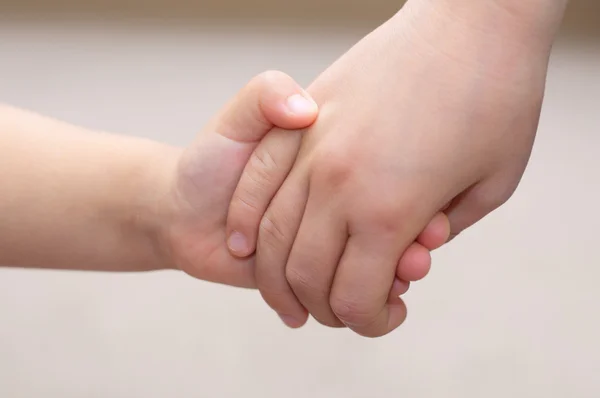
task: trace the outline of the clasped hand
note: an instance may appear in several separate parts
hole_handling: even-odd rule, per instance
[[[446,242],[450,230],[453,237],[504,203],[516,189],[530,156],[541,107],[550,46],[527,47],[507,33],[501,49],[489,46],[497,37],[485,31],[474,32],[428,6],[428,2],[411,2],[396,16],[366,37],[323,73],[307,90],[320,106],[319,118],[302,136],[275,129],[260,143],[242,176],[229,209],[228,228],[230,250],[240,258],[256,252],[256,282],[265,300],[290,327],[303,326],[309,313],[322,324],[334,327],[345,326],[366,337],[383,336],[396,328],[406,319],[406,305],[396,296],[405,290],[405,282],[422,278],[429,267],[428,251]]]

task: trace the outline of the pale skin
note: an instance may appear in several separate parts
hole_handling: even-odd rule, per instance
[[[406,307],[400,298],[389,294],[398,272],[398,263],[430,220],[445,216],[434,216],[443,209],[454,237],[506,202],[517,187],[528,162],[538,126],[551,48],[568,0],[409,0],[402,10],[352,48],[319,77],[307,90],[321,107],[318,120],[299,138],[274,130],[261,143],[255,153],[262,158],[274,159],[267,170],[255,170],[250,162],[232,199],[227,228],[231,253],[243,258],[256,250],[256,281],[264,299],[291,328],[305,324],[309,313],[322,324],[334,327],[347,326],[360,335],[371,337],[383,336],[398,327],[406,318]],[[278,176],[261,182],[260,175]],[[296,162],[286,161],[297,152]]]
[[[270,72],[257,77],[241,90],[203,130],[187,149],[178,148],[144,139],[92,131],[8,106],[0,106],[0,219],[0,264],[8,266],[109,271],[145,271],[165,269],[182,269],[201,279],[237,286],[254,287],[253,259],[239,260],[228,255],[223,242],[227,205],[244,166],[261,137],[274,126],[291,129],[306,127],[316,119],[317,107],[307,94],[290,78],[282,73]]]
[[[229,203],[245,165],[263,136],[275,126],[291,130],[307,127],[316,120],[318,109],[311,97],[289,77],[279,72],[269,72],[256,77],[245,87],[211,120],[188,148],[179,148],[144,139],[92,131],[8,106],[0,107],[0,265],[17,267],[126,272],[177,269],[203,280],[244,288],[256,288],[253,258],[241,259],[229,254],[225,241],[225,225]],[[433,223],[424,234],[431,247],[441,245],[448,231],[445,224]],[[407,290],[403,286],[396,294],[402,294]]]
[[[180,269],[200,279],[242,287],[259,287],[264,298],[290,326],[301,326],[310,312],[321,324],[350,327],[359,334],[375,337],[392,331],[404,320],[406,309],[397,296],[406,291],[408,281],[422,278],[431,264],[427,253],[445,242],[450,225],[454,236],[503,203],[515,189],[529,157],[538,120],[550,45],[567,1],[558,0],[482,1],[411,0],[404,10],[366,38],[319,77],[309,90],[322,108],[321,116],[301,141],[297,132],[274,131],[261,142],[253,158],[245,165],[263,136],[275,125],[283,129],[303,129],[314,121],[316,110],[293,115],[285,106],[290,93],[306,95],[286,77],[272,85],[250,84],[200,134],[197,141],[186,150],[144,140],[96,133],[7,107],[1,108],[0,209],[4,221],[0,233],[0,264],[16,266],[115,271],[140,271],[171,268]],[[229,212],[229,227],[225,228],[229,200],[236,190]],[[258,237],[257,266],[251,254]],[[233,257],[225,246],[226,236],[232,246]],[[252,159],[273,159],[272,165]],[[503,52],[489,43],[500,42]],[[255,180],[261,174],[273,180]],[[236,189],[244,165],[247,169]]]

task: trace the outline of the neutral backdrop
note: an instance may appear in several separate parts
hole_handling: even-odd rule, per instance
[[[378,340],[362,339],[346,331],[324,329],[313,322],[301,331],[288,331],[254,293],[208,284],[171,272],[142,275],[116,275],[14,270],[0,270],[0,396],[9,398],[132,397],[462,397],[600,397],[599,228],[600,134],[600,8],[596,0],[574,2],[554,53],[539,136],[528,172],[512,201],[435,256],[431,277],[415,285],[407,297],[410,318],[397,332]],[[190,141],[207,119],[254,74],[267,69],[283,69],[305,85],[375,25],[391,15],[400,4],[387,0],[307,0],[299,3],[270,0],[131,0],[127,1],[55,0],[0,0],[0,100],[88,127],[150,137],[182,145]]]

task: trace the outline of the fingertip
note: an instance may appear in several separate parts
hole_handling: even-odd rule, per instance
[[[253,208],[249,208],[239,196],[237,188],[236,193],[230,202],[226,224],[226,242],[228,250],[233,257],[241,258],[245,258],[254,254],[256,250],[256,236],[262,212],[258,212]]]
[[[236,257],[240,258],[244,258],[249,256],[254,253],[254,248],[251,242],[246,235],[238,231],[234,230],[229,235],[227,241],[227,245],[230,253]]]
[[[399,279],[414,282],[419,281],[427,276],[431,268],[431,255],[428,249],[418,243],[413,243],[405,252],[402,256],[398,264],[396,274]]]
[[[316,120],[318,113],[318,107],[316,103],[304,90],[297,90],[288,96],[279,98],[273,103],[269,105],[266,102],[263,106],[263,111],[267,118],[277,126],[286,129],[295,130],[309,127]]]
[[[430,250],[436,250],[445,244],[449,240],[450,234],[450,223],[449,219],[445,213],[439,211],[432,219],[418,237],[417,241],[427,249]]]
[[[388,313],[388,334],[395,330],[399,327],[406,321],[407,317],[407,308],[404,302],[401,298],[397,297],[390,300],[387,305]]]
[[[440,238],[440,242],[443,242],[438,246],[440,247],[444,244],[449,241],[452,235],[452,230],[451,226],[450,219],[446,213],[442,212],[440,212],[437,216],[440,220],[440,225],[444,228],[441,228]]]
[[[298,117],[303,120],[314,120],[318,113],[318,106],[314,100],[304,91],[300,93],[293,94],[286,99],[285,105],[290,116]]]
[[[308,319],[308,314],[306,313],[301,316],[301,317],[297,315],[295,316],[288,315],[282,314],[278,314],[279,317],[283,323],[287,326],[292,329],[297,329],[302,327],[307,323]]]
[[[390,294],[390,299],[394,299],[407,293],[410,287],[410,282],[397,278],[394,281]]]
[[[316,120],[319,110],[317,104],[307,91],[306,91],[292,78],[283,72],[273,71],[262,73],[261,77],[263,90],[260,103],[262,111],[266,118],[276,126],[286,129],[299,129],[308,127]]]
[[[366,327],[358,327],[350,325],[346,325],[352,330],[363,337],[372,338],[377,338],[385,336],[394,331],[404,323],[407,317],[407,308],[403,300],[398,297],[391,297],[378,317],[373,323]]]

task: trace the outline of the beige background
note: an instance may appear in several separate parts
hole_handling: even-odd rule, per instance
[[[110,275],[11,270],[0,271],[0,397],[347,397],[600,397],[600,342],[598,229],[600,121],[600,8],[595,0],[574,3],[552,61],[547,97],[535,152],[525,178],[513,201],[434,256],[434,269],[429,279],[416,285],[407,297],[410,313],[406,326],[382,340],[363,340],[346,331],[327,330],[313,323],[297,333],[285,329],[255,294],[202,283],[172,272],[147,275]],[[254,74],[269,68],[283,69],[305,84],[369,30],[399,7],[390,0],[332,0],[293,2],[266,0],[190,0],[70,1],[0,0],[0,100],[91,127],[148,136],[178,144],[186,144],[212,113]]]

